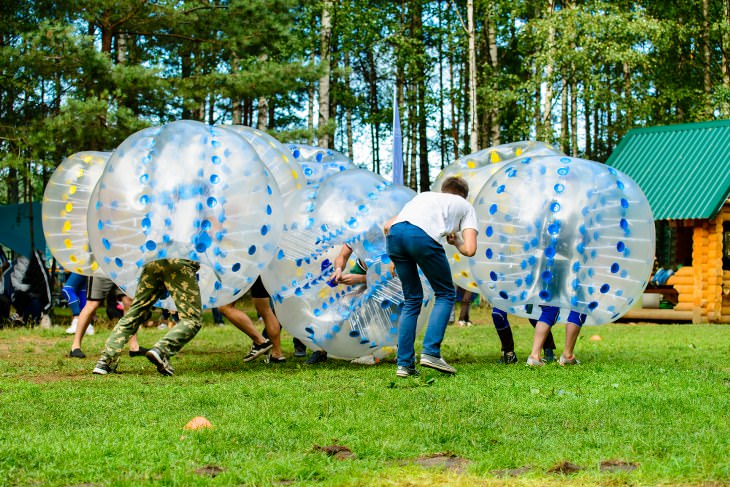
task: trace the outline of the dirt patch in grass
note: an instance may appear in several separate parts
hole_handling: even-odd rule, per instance
[[[204,476],[215,477],[225,471],[224,469],[218,466],[214,465],[206,465],[206,466],[196,469],[195,472],[198,475]]]
[[[562,461],[564,462],[559,463],[547,470],[548,473],[564,474],[572,474],[582,470],[584,468],[573,463],[566,461]]]
[[[16,350],[26,344],[34,348],[34,353],[40,353],[42,348],[47,348],[54,347],[58,342],[58,337],[50,337],[46,338],[37,336],[28,336],[16,335],[9,339],[0,341],[0,354],[17,353]]]
[[[449,452],[442,452],[418,457],[414,459],[403,462],[400,464],[414,464],[426,468],[440,468],[459,473],[463,473],[471,462],[470,460],[458,456]]]
[[[91,372],[89,371],[88,373],[84,372],[83,374],[79,373],[75,373],[67,375],[62,375],[57,373],[52,375],[50,374],[45,374],[27,377],[25,380],[36,384],[41,384],[58,382],[73,381],[85,380],[89,379]]]
[[[530,466],[524,466],[519,468],[509,469],[503,469],[491,471],[492,474],[499,477],[517,477],[530,471],[534,468]]]
[[[600,470],[603,472],[620,472],[622,471],[627,472],[632,471],[638,468],[639,464],[632,462],[627,462],[619,460],[608,460],[600,462]]]
[[[352,459],[355,458],[355,454],[346,446],[335,443],[334,444],[327,446],[314,445],[312,449],[314,451],[322,452],[329,456],[333,457],[340,460]]]

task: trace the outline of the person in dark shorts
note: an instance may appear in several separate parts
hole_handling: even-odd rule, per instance
[[[91,322],[97,311],[103,302],[107,299],[108,295],[115,295],[121,300],[125,313],[131,304],[132,300],[121,291],[112,280],[106,277],[98,276],[89,277],[87,298],[86,303],[79,313],[72,345],[69,357],[76,358],[85,358],[86,356],[81,348],[83,338],[86,334],[93,335],[93,328]],[[129,353],[130,357],[144,356],[148,349],[138,345],[136,334],[129,338]],[[87,328],[91,331],[87,334]]]
[[[235,302],[218,307],[219,311],[235,326],[250,337],[253,341],[252,347],[244,357],[243,362],[249,362],[262,356],[266,355],[271,363],[284,362],[286,359],[281,351],[280,342],[281,326],[270,305],[270,297],[259,275],[250,290],[255,308],[264,321],[266,337],[256,329],[251,320],[246,313],[236,307]]]

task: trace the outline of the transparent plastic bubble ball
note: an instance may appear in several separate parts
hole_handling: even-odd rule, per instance
[[[440,191],[442,183],[449,177],[461,177],[469,184],[469,194],[466,199],[473,204],[476,197],[488,180],[494,174],[506,164],[518,158],[543,156],[548,155],[564,155],[551,146],[542,142],[530,141],[520,141],[513,143],[500,145],[484,149],[472,154],[462,157],[443,169],[431,186],[431,191]],[[445,248],[451,269],[453,282],[462,288],[472,292],[479,293],[479,288],[470,270],[472,258],[464,256],[453,246],[446,244]]]
[[[200,263],[199,282],[203,306],[209,308],[229,303],[242,296],[272,257],[276,254],[283,216],[278,187],[252,145],[232,130],[190,121],[178,121],[159,127],[148,128],[130,136],[112,154],[100,179],[88,217],[90,242],[100,265],[125,293],[133,295],[139,276],[146,262],[169,258],[181,258]]]
[[[493,306],[520,316],[529,316],[539,312],[539,304],[560,307],[562,320],[570,309],[587,315],[587,324],[599,324],[614,321],[627,311],[643,292],[652,268],[655,249],[654,219],[646,197],[633,180],[613,168],[591,161],[563,156],[522,158],[507,164],[490,179],[476,198],[475,205],[479,219],[478,252],[472,262],[472,271],[481,291]]]
[[[287,148],[272,136],[258,129],[240,125],[224,126],[235,131],[251,144],[269,170],[277,184],[282,197],[286,197],[289,193],[302,188],[307,184],[302,167]]]
[[[318,185],[329,177],[342,171],[356,168],[352,161],[343,154],[334,150],[311,146],[298,144],[290,144],[288,148],[294,158],[301,166],[308,185]]]
[[[63,268],[81,275],[91,276],[100,272],[99,266],[91,250],[87,228],[87,212],[93,191],[110,156],[108,152],[85,151],[76,153],[64,159],[58,166],[49,180],[44,192],[42,208],[42,217],[43,229],[47,244],[53,256]]]
[[[326,179],[318,189],[306,189],[288,198],[285,204],[286,219],[279,252],[262,274],[263,281],[272,296],[276,313],[285,329],[314,349],[326,350],[331,357],[350,359],[366,356],[380,357],[397,347],[397,326],[403,301],[400,281],[390,273],[382,227],[386,220],[395,215],[415,193],[405,188],[395,187],[379,176],[364,170],[348,170]],[[357,256],[367,264],[366,285],[343,285],[333,281],[335,259],[345,243],[350,244]],[[430,288],[425,284],[426,296],[424,300],[424,321],[432,302]]]

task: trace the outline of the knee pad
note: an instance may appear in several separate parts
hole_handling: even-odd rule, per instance
[[[496,330],[501,330],[506,329],[510,327],[510,322],[509,324],[507,313],[500,309],[493,308],[492,313],[492,317],[494,325]]]

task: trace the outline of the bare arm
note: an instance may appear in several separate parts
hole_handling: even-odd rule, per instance
[[[470,257],[476,254],[477,246],[477,233],[475,229],[468,228],[461,231],[461,236],[457,233],[447,235],[447,242],[452,245],[453,245],[464,255]]]
[[[346,264],[352,253],[352,249],[346,245],[342,245],[340,252],[334,261],[334,269],[335,267],[334,278],[335,282],[340,282],[340,279],[343,273],[344,267]]]
[[[383,232],[386,236],[389,234],[390,228],[397,217],[397,215],[385,222],[385,224],[383,226]]]

